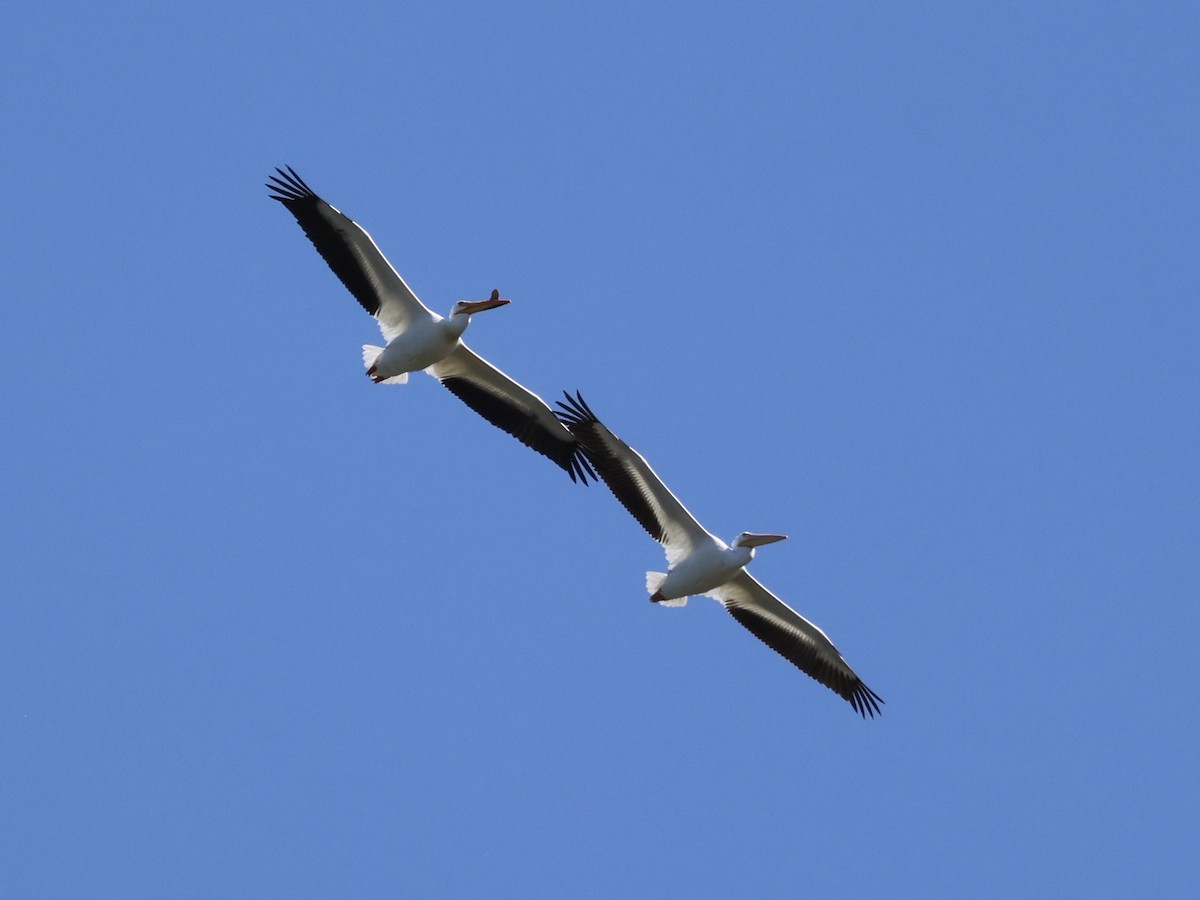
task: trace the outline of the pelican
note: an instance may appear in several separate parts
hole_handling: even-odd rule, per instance
[[[270,197],[287,207],[330,268],[365,310],[377,319],[387,346],[363,345],[363,360],[367,375],[378,384],[406,384],[410,372],[426,370],[482,417],[563,468],[574,481],[595,477],[575,438],[557,419],[547,403],[470,350],[461,339],[474,314],[510,303],[495,290],[486,301],[456,301],[445,318],[428,309],[414,294],[363,228],[315,194],[290,166],[269,177]]]
[[[567,402],[557,401],[559,417],[582,445],[594,469],[616,497],[651,536],[664,545],[669,572],[646,572],[646,587],[652,601],[665,606],[684,606],[688,596],[708,596],[718,601],[745,628],[801,670],[845,699],[863,717],[880,715],[882,699],[862,682],[822,631],[768,591],[744,568],[754,557],[756,547],[787,539],[783,534],[741,532],[729,545],[706,530],[667,488],[643,457],[601,423],[578,392],[574,397],[564,392]]]

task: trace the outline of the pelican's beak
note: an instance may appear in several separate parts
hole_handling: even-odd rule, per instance
[[[468,315],[500,306],[508,304],[512,300],[500,298],[498,290],[493,290],[490,298],[486,300],[473,302],[469,301],[462,301],[464,304],[464,310]]]
[[[755,547],[788,539],[786,535],[766,533],[761,534],[755,533],[748,533],[741,541],[742,546],[749,547]]]

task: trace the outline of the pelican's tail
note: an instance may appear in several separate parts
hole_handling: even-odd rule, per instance
[[[664,599],[659,594],[659,590],[667,577],[667,573],[648,571],[646,575],[646,589],[650,593],[652,601],[662,606],[675,607],[684,607],[687,602],[687,597],[671,599]]]
[[[378,383],[387,384],[405,384],[408,380],[408,373],[404,373],[383,379],[376,377],[375,365],[384,348],[374,345],[364,344],[362,357],[368,376]]]

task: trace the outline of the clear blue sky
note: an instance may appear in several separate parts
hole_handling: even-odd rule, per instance
[[[200,5],[46,3],[6,8],[0,33],[4,205],[0,460],[0,895],[15,897],[843,897],[1184,896],[1196,887],[1200,543],[1199,14],[1193,4],[738,4],[212,3]],[[642,577],[663,555],[602,487],[585,488],[481,420],[426,376],[386,389],[362,377],[358,346],[379,333],[261,184],[284,162],[369,230],[419,295],[436,310],[499,287],[514,304],[475,320],[470,345],[546,398],[576,387],[714,532],[786,531],[793,539],[761,550],[752,571],[828,633],[887,707],[873,722],[787,665],[708,600],[674,611],[646,603]]]

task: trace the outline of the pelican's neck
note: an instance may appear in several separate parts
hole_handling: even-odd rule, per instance
[[[744,567],[754,558],[755,552],[755,548],[742,546],[736,543],[727,546],[727,552],[730,556],[738,561],[738,565]]]
[[[465,331],[470,323],[470,315],[464,313],[456,314],[452,313],[441,322],[443,328],[451,335],[456,338],[460,337]]]

